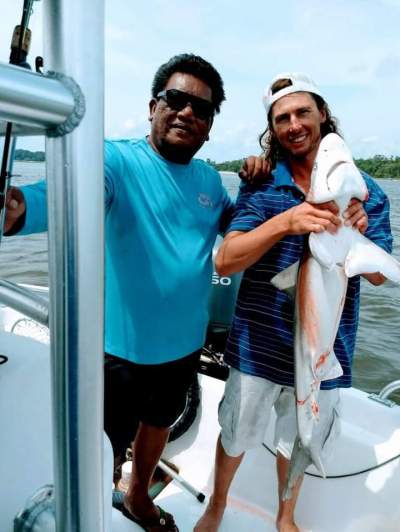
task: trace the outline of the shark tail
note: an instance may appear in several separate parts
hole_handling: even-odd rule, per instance
[[[298,435],[295,440],[291,457],[287,481],[282,494],[282,500],[290,500],[292,497],[292,490],[303,475],[308,466],[312,463],[310,452],[303,446]]]
[[[324,479],[326,477],[325,470],[320,455],[310,448],[303,446],[298,435],[295,440],[291,457],[287,481],[282,494],[282,501],[291,500],[293,493],[293,489],[304,474],[309,465],[313,464],[321,474]]]

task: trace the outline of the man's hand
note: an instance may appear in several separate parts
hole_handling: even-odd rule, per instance
[[[364,235],[368,227],[368,216],[364,209],[362,202],[358,200],[353,198],[350,202],[348,207],[344,213],[345,225],[354,227],[360,231]]]
[[[10,187],[7,192],[6,201],[6,214],[4,228],[4,233],[7,233],[14,225],[17,220],[25,213],[26,207],[23,193],[19,189],[15,187]]]
[[[316,206],[304,201],[299,205],[293,207],[286,212],[288,226],[287,233],[294,235],[300,235],[312,232],[319,233],[327,230],[333,234],[337,231],[341,224],[341,220],[338,216],[339,210],[337,206],[334,202],[327,202]]]
[[[249,156],[244,162],[239,172],[239,177],[244,180],[252,184],[257,182],[259,183],[263,183],[271,180],[270,164],[262,157],[253,156]]]

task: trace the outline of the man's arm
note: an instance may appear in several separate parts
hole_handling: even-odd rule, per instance
[[[216,258],[216,270],[221,275],[226,276],[248,268],[256,262],[280,240],[289,235],[301,235],[313,232],[321,232],[327,230],[335,233],[341,222],[337,215],[338,208],[332,203],[317,207],[305,202],[269,219],[249,232],[235,231],[229,232],[224,239]]]
[[[6,206],[5,233],[8,237],[14,234],[25,234],[37,233],[47,231],[47,189],[45,181],[40,181],[34,184],[21,187],[22,188],[11,187],[7,193]]]
[[[6,213],[4,229],[5,236],[11,236],[15,234],[23,235],[47,231],[47,186],[45,180],[19,188],[15,187],[10,187],[7,193],[6,204]],[[114,190],[113,176],[115,172],[115,166],[119,161],[119,151],[115,157],[116,151],[113,146],[112,142],[105,141],[105,199],[106,209],[110,206],[113,198]]]
[[[387,252],[391,254],[393,239],[391,232],[390,221],[390,208],[389,199],[377,183],[367,174],[363,172],[362,173],[368,187],[369,197],[364,206],[368,220],[367,229],[361,232],[368,238]],[[372,284],[378,286],[384,283],[387,279],[379,272],[361,275]]]
[[[24,196],[20,189],[16,187],[10,187],[7,192],[6,203],[5,207],[6,213],[4,227],[4,236],[10,236],[16,234],[21,230],[25,222],[26,206]]]

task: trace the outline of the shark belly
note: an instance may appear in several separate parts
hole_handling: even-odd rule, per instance
[[[337,265],[330,270],[322,267],[310,254],[301,264],[299,271],[296,294],[295,318],[295,387],[298,434],[303,447],[309,447],[312,441],[313,429],[319,418],[318,395],[321,381],[336,378],[344,374],[335,354],[333,348],[345,299],[348,281],[343,268]]]

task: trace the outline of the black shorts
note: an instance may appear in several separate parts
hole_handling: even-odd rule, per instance
[[[187,391],[194,380],[198,369],[201,349],[183,358],[171,362],[155,365],[149,365],[137,364],[109,354],[105,354],[104,377],[104,428],[111,441],[115,456],[123,454],[134,438],[139,422],[149,425],[166,428],[174,424],[185,408]]]

